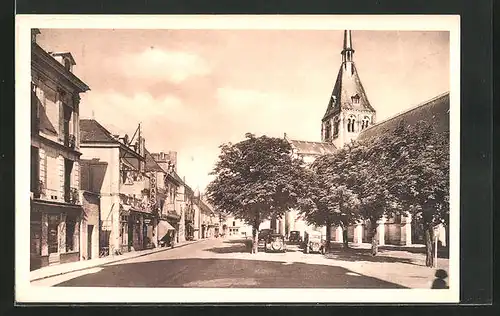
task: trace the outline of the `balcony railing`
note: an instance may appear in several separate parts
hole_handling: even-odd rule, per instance
[[[79,191],[77,188],[70,188],[69,190],[65,192],[65,202],[70,204],[77,205],[81,204],[80,200],[80,196]]]
[[[76,139],[75,135],[70,135],[72,134],[68,135],[67,140],[68,138],[68,146],[73,149],[76,147]]]

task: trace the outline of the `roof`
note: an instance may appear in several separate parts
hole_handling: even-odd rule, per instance
[[[286,139],[291,145],[293,149],[297,151],[298,154],[318,155],[322,155],[331,153],[335,152],[336,148],[334,144],[326,142],[318,142],[308,141],[294,140]]]
[[[40,47],[36,42],[32,42],[32,56],[31,60],[32,64],[39,67],[39,71],[45,71],[44,69],[48,66],[52,70],[56,71],[62,78],[64,78],[73,84],[78,90],[78,92],[85,92],[90,90],[89,86],[85,83],[73,73],[69,71],[50,54]],[[71,56],[72,61],[74,62],[74,60]]]
[[[362,131],[358,137],[358,140],[364,140],[381,135],[395,129],[399,123],[404,121],[409,124],[414,124],[420,121],[435,121],[435,131],[440,132],[449,131],[449,92],[446,92],[422,103],[404,112],[397,114],[397,115],[376,124]]]
[[[72,64],[72,65],[76,65],[76,63],[71,53],[69,52],[48,52],[50,55],[55,56],[59,56],[68,58]]]
[[[151,154],[146,148],[145,150],[145,167],[146,171],[150,171],[165,172],[154,159]]]
[[[368,99],[362,84],[356,67],[354,62],[343,62],[340,67],[336,81],[329,101],[327,109],[323,118],[325,119],[342,109],[346,109],[375,112],[375,110],[371,105]],[[359,102],[354,103],[351,97],[355,97],[359,97]],[[347,67],[350,63],[351,67]]]
[[[100,123],[93,119],[80,119],[80,123],[81,143],[89,142],[110,143],[119,143],[119,141],[113,137],[113,135],[104,127]]]

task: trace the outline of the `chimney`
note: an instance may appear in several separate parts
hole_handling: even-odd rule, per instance
[[[177,172],[177,152],[175,151],[169,151],[169,156],[170,160],[174,166],[174,171]]]

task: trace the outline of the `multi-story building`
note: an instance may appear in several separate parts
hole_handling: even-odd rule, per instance
[[[222,224],[222,231],[226,237],[252,237],[252,226],[247,224],[242,220],[238,219],[233,216],[229,215],[224,220]]]
[[[101,252],[112,253],[119,253],[148,248],[154,246],[152,235],[156,228],[155,211],[151,206],[150,185],[150,179],[145,169],[145,140],[141,134],[141,127],[139,126],[131,139],[127,136],[114,135],[94,119],[80,119],[82,159],[97,159],[108,164],[104,173],[100,190],[100,244]]]
[[[80,257],[80,225],[82,214],[82,203],[79,180],[80,139],[79,126],[79,108],[80,94],[89,90],[88,86],[73,73],[75,62],[70,52],[56,53],[48,53],[36,43],[36,35],[40,33],[37,29],[32,30],[31,78],[31,184],[30,239],[31,269],[37,268],[62,262],[78,261]]]
[[[158,229],[158,238],[159,240],[163,239],[169,230],[173,230],[175,242],[181,242],[185,240],[185,236],[184,232],[185,228],[183,215],[182,204],[184,197],[184,193],[183,189],[184,183],[177,173],[176,160],[176,152],[171,151],[167,153],[163,152],[155,153],[151,153],[151,156],[155,162],[163,171],[161,174],[163,178],[156,183],[162,186],[159,192],[164,192],[164,196],[163,205],[160,206],[160,218]]]

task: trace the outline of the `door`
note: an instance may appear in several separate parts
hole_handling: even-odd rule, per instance
[[[92,259],[92,245],[93,227],[95,226],[91,225],[88,225],[87,228],[87,257],[88,259]]]
[[[59,220],[59,216],[57,215],[49,215],[48,218],[48,237],[47,241],[48,245],[48,250],[49,254],[54,253],[58,253],[58,234]]]

